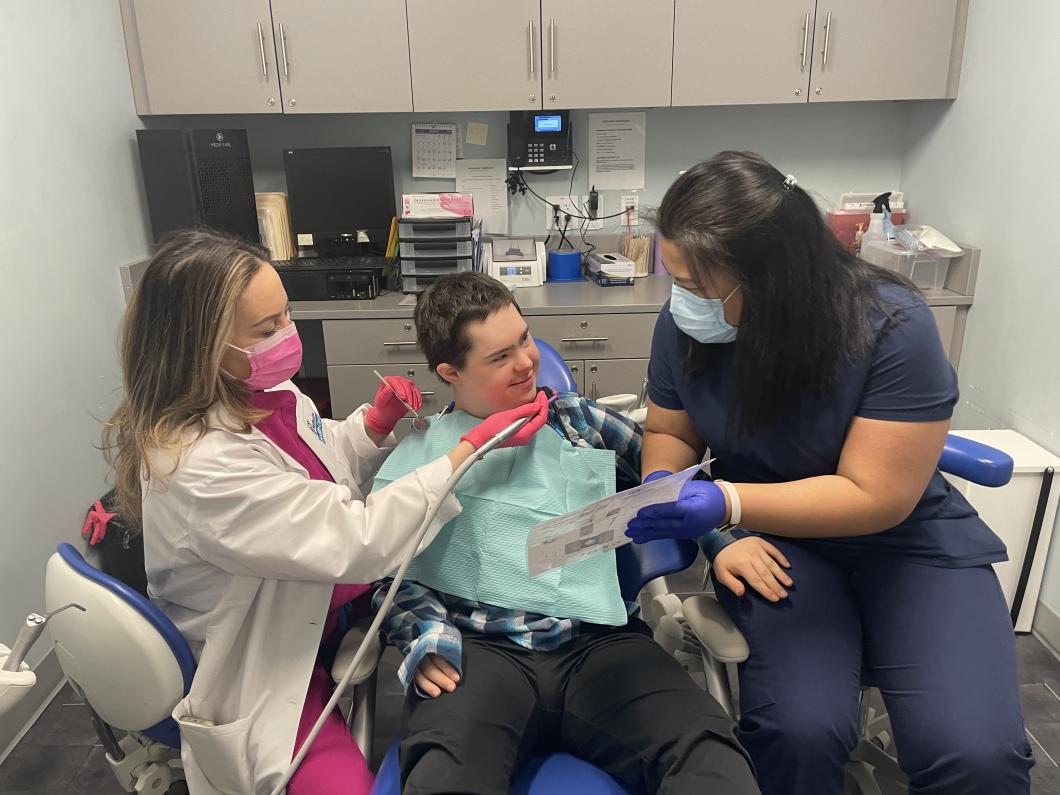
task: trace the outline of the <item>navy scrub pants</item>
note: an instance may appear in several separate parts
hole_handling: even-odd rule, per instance
[[[724,586],[716,583],[718,598],[747,638],[751,656],[740,668],[740,740],[752,756],[763,795],[839,795],[843,789],[843,768],[857,740],[856,724],[860,681],[880,687],[892,725],[900,763],[910,779],[910,792],[922,795],[1005,795],[1029,792],[1029,772],[1034,760],[1023,728],[1013,630],[1000,587],[991,567],[946,568],[915,563],[908,558],[846,547],[843,543],[768,537],[792,562],[790,597],[774,605],[754,594],[738,598]]]

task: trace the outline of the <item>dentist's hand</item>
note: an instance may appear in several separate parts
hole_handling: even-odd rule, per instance
[[[517,408],[496,413],[484,420],[461,438],[477,450],[491,438],[517,420],[527,417],[532,417],[528,422],[499,447],[523,446],[529,443],[535,433],[546,424],[549,409],[547,393],[539,391],[533,401]]]
[[[432,698],[436,698],[444,692],[453,692],[460,680],[460,675],[450,663],[440,656],[435,654],[428,654],[423,660],[415,673],[414,680],[416,685],[422,693]]]
[[[710,481],[690,480],[683,486],[677,501],[646,506],[629,522],[626,535],[638,544],[664,538],[695,540],[724,523],[728,510],[725,493],[721,487]],[[657,473],[652,473],[645,481],[655,480]]]
[[[369,430],[382,436],[388,436],[407,413],[407,409],[398,398],[398,395],[418,412],[422,405],[422,396],[419,390],[411,380],[400,376],[387,376],[385,379],[390,387],[380,383],[372,405],[365,415],[364,421]]]

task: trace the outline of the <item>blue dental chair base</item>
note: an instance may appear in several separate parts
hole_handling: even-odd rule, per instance
[[[577,792],[581,795],[629,795],[628,791],[615,782],[608,774],[585,761],[565,753],[554,753],[546,757],[540,756],[534,757],[521,769],[512,781],[511,790],[512,795],[554,795],[558,793]],[[395,740],[389,748],[377,773],[371,795],[398,795],[400,791],[400,771],[398,759],[399,740]]]

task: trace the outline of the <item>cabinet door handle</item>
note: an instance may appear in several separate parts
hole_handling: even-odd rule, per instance
[[[590,395],[590,400],[594,401],[598,400],[598,391],[597,382],[593,381],[591,386]]]
[[[549,26],[550,44],[550,76],[554,75],[555,69],[555,19],[551,17]]]
[[[393,347],[410,346],[414,346],[418,344],[414,341],[403,341],[391,342],[385,341],[381,344],[385,347]]]
[[[562,338],[560,342],[564,343],[594,342],[609,342],[609,337],[579,337],[577,338]]]
[[[642,384],[639,396],[638,397],[637,408],[642,408],[646,406],[647,400],[647,394],[648,382],[647,378],[644,378]]]
[[[804,18],[802,50],[800,54],[801,64],[800,71],[804,72],[806,67],[808,43],[810,15],[807,11]]]
[[[421,391],[420,394],[424,397],[431,397],[435,396],[436,392],[434,391]]]
[[[286,38],[283,23],[279,23],[279,29],[282,55],[283,59],[284,73],[284,77],[289,80],[289,65],[286,47]]]
[[[259,48],[261,60],[262,72],[264,78],[268,77],[264,38],[262,26],[259,21],[257,24],[257,29],[259,36]]]
[[[831,10],[827,14],[824,29],[824,40],[822,52],[822,68],[827,67],[830,34]]]
[[[535,71],[534,46],[534,32],[533,21],[532,18],[528,20],[528,40],[529,62],[529,67],[530,75],[534,77]]]

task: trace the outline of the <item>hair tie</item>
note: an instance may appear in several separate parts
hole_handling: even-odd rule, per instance
[[[797,180],[795,176],[791,174],[787,174],[783,182],[782,188],[787,191],[793,191],[797,184]]]

